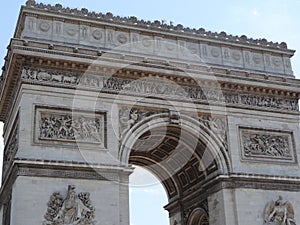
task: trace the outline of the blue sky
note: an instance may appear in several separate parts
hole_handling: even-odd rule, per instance
[[[170,1],[168,0],[163,1],[153,0],[149,1],[133,0],[122,1],[112,0],[107,1],[95,0],[65,0],[61,1],[45,0],[46,3],[53,4],[58,2],[66,6],[74,8],[87,8],[93,11],[102,12],[111,12],[115,15],[126,16],[136,16],[141,19],[152,20],[162,20],[173,21],[177,24],[183,24],[184,26],[196,28],[203,27],[204,29],[218,32],[223,31],[230,34],[237,35],[244,35],[255,38],[265,38],[270,41],[279,42],[286,41],[289,48],[298,50],[292,60],[292,64],[296,77],[300,78],[300,0],[227,0],[229,1],[215,0],[206,1],[198,0],[183,1],[175,0]],[[162,188],[153,177],[147,175],[139,170],[132,179],[131,198],[131,209],[132,211],[131,224],[136,225],[161,225],[168,224],[167,215],[163,210],[162,206],[167,203],[166,196]],[[6,54],[6,48],[13,34],[20,7],[26,1],[10,0],[0,6],[0,64],[3,64],[3,59]]]

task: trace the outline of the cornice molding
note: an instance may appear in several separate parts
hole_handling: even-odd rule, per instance
[[[245,35],[237,36],[227,34],[223,31],[219,33],[215,32],[207,31],[205,29],[201,28],[198,29],[186,27],[180,24],[175,25],[171,22],[169,25],[162,21],[157,20],[152,22],[141,19],[141,20],[133,16],[127,17],[114,16],[111,12],[107,12],[106,14],[90,11],[86,8],[78,9],[77,8],[73,9],[68,7],[64,7],[60,4],[53,5],[40,3],[36,3],[36,1],[32,0],[27,0],[25,8],[39,10],[45,12],[49,12],[61,15],[72,17],[76,17],[87,18],[93,20],[122,25],[123,27],[124,25],[146,29],[150,29],[156,31],[166,31],[170,33],[181,34],[186,34],[191,35],[195,37],[200,37],[209,40],[219,40],[230,43],[240,43],[245,45],[254,46],[258,46],[272,49],[276,49],[287,50],[287,45],[285,42],[281,42],[281,43],[269,41],[264,38],[258,39],[249,38]]]
[[[74,89],[78,87],[79,78],[83,75],[95,76],[102,79],[110,77],[114,77],[119,80],[126,80],[129,82],[140,79],[146,79],[149,81],[156,82],[161,79],[174,83],[178,86],[198,88],[197,87],[222,90],[223,92],[235,94],[235,95],[246,94],[253,99],[254,95],[267,97],[270,101],[271,97],[275,97],[274,101],[292,101],[296,102],[299,97],[299,90],[300,84],[297,79],[279,77],[262,73],[258,73],[234,69],[229,70],[224,68],[212,67],[198,63],[186,63],[178,61],[170,61],[147,58],[136,55],[122,54],[115,52],[99,52],[98,50],[82,49],[78,49],[74,52],[75,47],[70,47],[58,45],[50,45],[45,43],[26,41],[14,39],[11,44],[6,63],[1,80],[1,99],[0,106],[2,107],[1,120],[6,120],[6,116],[12,106],[11,102],[15,95],[18,81],[24,68],[30,68],[37,72],[42,71],[52,74],[50,80],[46,78],[37,79],[23,77],[22,82],[57,87],[71,88]],[[87,85],[90,90],[98,91],[104,87],[103,81],[101,86],[95,86]],[[264,107],[277,111],[281,111],[281,107],[276,106],[277,102],[273,107]],[[296,104],[294,109],[290,110],[286,107],[282,109],[297,113],[298,109]],[[236,97],[231,96],[228,103],[232,101],[237,102]],[[264,109],[263,103],[259,108]],[[63,76],[65,79],[61,80]]]

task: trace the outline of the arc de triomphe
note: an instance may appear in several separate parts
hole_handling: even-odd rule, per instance
[[[167,192],[168,204],[164,207],[169,213],[170,225],[248,225],[277,224],[292,225],[300,222],[300,171],[299,166],[300,152],[299,115],[298,104],[300,83],[293,75],[290,60],[294,53],[285,44],[228,35],[224,32],[216,33],[187,28],[177,25],[143,21],[133,17],[127,18],[75,9],[65,8],[58,4],[54,6],[39,4],[30,0],[21,9],[14,36],[10,43],[1,79],[0,119],[4,122],[4,138],[5,144],[2,188],[0,194],[2,225],[93,225],[129,225],[128,181],[134,165],[142,166],[157,176]]]

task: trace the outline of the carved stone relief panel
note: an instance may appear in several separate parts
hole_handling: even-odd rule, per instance
[[[106,38],[105,41],[105,48],[112,48],[116,47],[116,39],[115,41],[116,37],[116,31],[113,29],[105,29],[106,36],[104,37]]]
[[[38,20],[37,23],[37,33],[42,36],[47,35],[52,35],[52,22],[51,22],[47,20]]]
[[[68,185],[67,193],[65,197],[59,192],[54,192],[50,197],[50,199],[47,205],[47,211],[44,216],[45,220],[43,221],[43,225],[93,225],[95,224],[95,209],[92,205],[90,198],[90,193],[86,192],[76,193],[74,185]]]
[[[291,62],[290,58],[286,57],[283,57],[284,62],[284,66],[285,74],[293,74],[292,65],[291,67]]]
[[[155,37],[151,36],[141,34],[140,37],[140,41],[138,45],[137,44],[138,48],[135,48],[136,52],[144,51],[147,54],[153,54],[154,52],[155,45],[154,38]]]
[[[64,109],[44,108],[36,107],[35,130],[35,142],[40,143],[38,142],[57,143],[80,143],[95,144],[100,147],[104,148],[106,141],[106,123],[105,114],[96,112],[97,113],[85,112],[77,111],[73,112],[70,110]]]
[[[136,94],[137,93],[141,95],[146,94],[161,95],[164,97],[180,99],[186,99],[214,103],[218,102],[222,104],[224,103],[229,106],[233,105],[238,106],[245,107],[262,108],[275,110],[298,111],[298,100],[296,97],[292,99],[288,98],[264,95],[216,90],[206,88],[202,88],[194,86],[177,85],[155,81],[138,80],[118,78],[116,77],[105,78],[101,76],[91,75],[86,75],[82,77],[77,74],[48,71],[47,70],[24,67],[21,76],[22,80],[43,82],[66,85],[80,85],[80,87],[96,88],[106,92],[119,92]]]
[[[212,102],[220,102],[225,103],[229,105],[237,105],[247,107],[261,108],[276,109],[280,109],[290,111],[298,111],[298,99],[286,99],[279,97],[262,95],[258,95],[245,93],[240,93],[200,88],[201,87],[179,86],[180,85],[167,84],[156,82],[143,81],[118,78],[109,78],[104,81],[104,90],[118,91],[143,94],[148,94],[161,95],[170,97],[172,96],[177,98],[175,99],[192,99],[197,101]]]
[[[60,39],[63,35],[63,27],[64,23],[61,21],[54,21],[53,24],[53,33],[52,35],[53,39],[57,41],[60,40]]]
[[[223,61],[224,65],[240,67],[243,67],[243,62],[242,51],[239,49],[234,49],[226,47],[222,47],[222,51]]]
[[[222,54],[221,47],[219,46],[210,45],[206,44],[200,44],[202,52],[201,52],[202,54],[201,55],[205,63],[207,63],[211,62],[217,64],[222,64]]]
[[[284,73],[284,71],[283,58],[281,57],[269,54],[264,54],[264,59],[266,71],[269,72],[280,73]]]
[[[195,117],[199,122],[207,128],[218,137],[223,144],[227,151],[228,146],[227,141],[227,122],[225,117],[219,117],[207,115],[198,115],[198,117]]]
[[[246,160],[250,160],[272,162],[282,162],[295,163],[296,159],[294,145],[293,136],[292,132],[267,130],[240,127],[240,135],[242,155],[242,159]]]
[[[131,108],[124,106],[119,109],[119,126],[120,138],[122,138],[130,128],[134,126],[134,125],[152,115],[153,115],[163,112],[161,111],[156,111],[148,109]]]
[[[100,44],[104,45],[105,41],[105,30],[101,28],[91,28],[90,35],[89,39],[91,43]]]
[[[298,100],[296,97],[292,99],[282,97],[244,93],[216,90],[206,88],[202,88],[194,86],[177,85],[155,81],[138,80],[118,78],[116,77],[105,78],[101,76],[91,75],[86,75],[80,78],[78,74],[56,72],[39,69],[24,67],[21,76],[22,80],[44,82],[56,84],[69,85],[75,86],[78,85],[81,87],[95,88],[107,92],[119,92],[137,94],[141,95],[146,94],[160,95],[164,97],[180,99],[185,99],[214,103],[218,102],[222,104],[224,103],[229,106],[235,105],[233,106],[260,108],[270,109],[275,110],[298,111]]]
[[[260,70],[264,70],[264,64],[263,55],[261,53],[257,52],[253,52],[246,50],[244,50],[243,53],[245,68],[250,69]]]
[[[10,167],[17,152],[19,145],[19,128],[18,123],[19,125],[18,119],[17,119],[11,131],[10,137],[6,145],[4,150],[3,163],[3,170],[2,179],[5,179],[5,177]]]
[[[25,34],[26,32],[28,33],[32,33],[36,32],[36,27],[37,19],[34,17],[27,16],[25,20],[25,25],[24,30]]]

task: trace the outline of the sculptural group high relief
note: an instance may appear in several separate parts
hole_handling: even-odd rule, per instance
[[[274,201],[271,201],[267,206],[265,210],[264,217],[264,225],[296,225],[296,222],[294,218],[294,211],[292,205],[289,201],[285,202],[283,202],[283,200],[281,196],[279,196],[278,200]]]
[[[63,198],[59,191],[52,194],[48,203],[48,208],[46,213],[44,217],[46,219],[43,223],[43,225],[95,225],[94,217],[95,209],[91,204],[90,197],[90,193],[82,193],[76,194],[75,186],[69,184],[66,198]]]
[[[288,132],[253,129],[241,128],[240,132],[242,132],[240,136],[242,144],[242,158],[247,159],[251,159],[257,158],[255,159],[272,160],[277,160],[290,162],[295,161],[295,158],[293,148],[294,148],[293,143],[293,139],[292,134]]]
[[[179,85],[172,83],[163,83],[144,80],[135,80],[111,77],[109,78],[104,78],[100,76],[86,75],[82,77],[78,75],[72,74],[55,73],[53,72],[28,68],[24,68],[22,72],[22,79],[31,81],[48,82],[58,83],[66,85],[80,85],[80,87],[93,88],[100,89],[105,92],[119,92],[137,94],[155,95],[160,95],[164,97],[189,100],[194,100],[207,103],[218,103],[245,107],[264,108],[275,110],[298,111],[298,100],[295,98],[288,98],[264,95],[216,90],[202,87]]]
[[[104,146],[104,122],[102,116],[96,117],[95,118],[81,115],[75,116],[65,113],[58,114],[46,113],[41,113],[41,117],[39,127],[39,139],[44,140],[56,140],[75,141],[95,143],[100,143]]]

